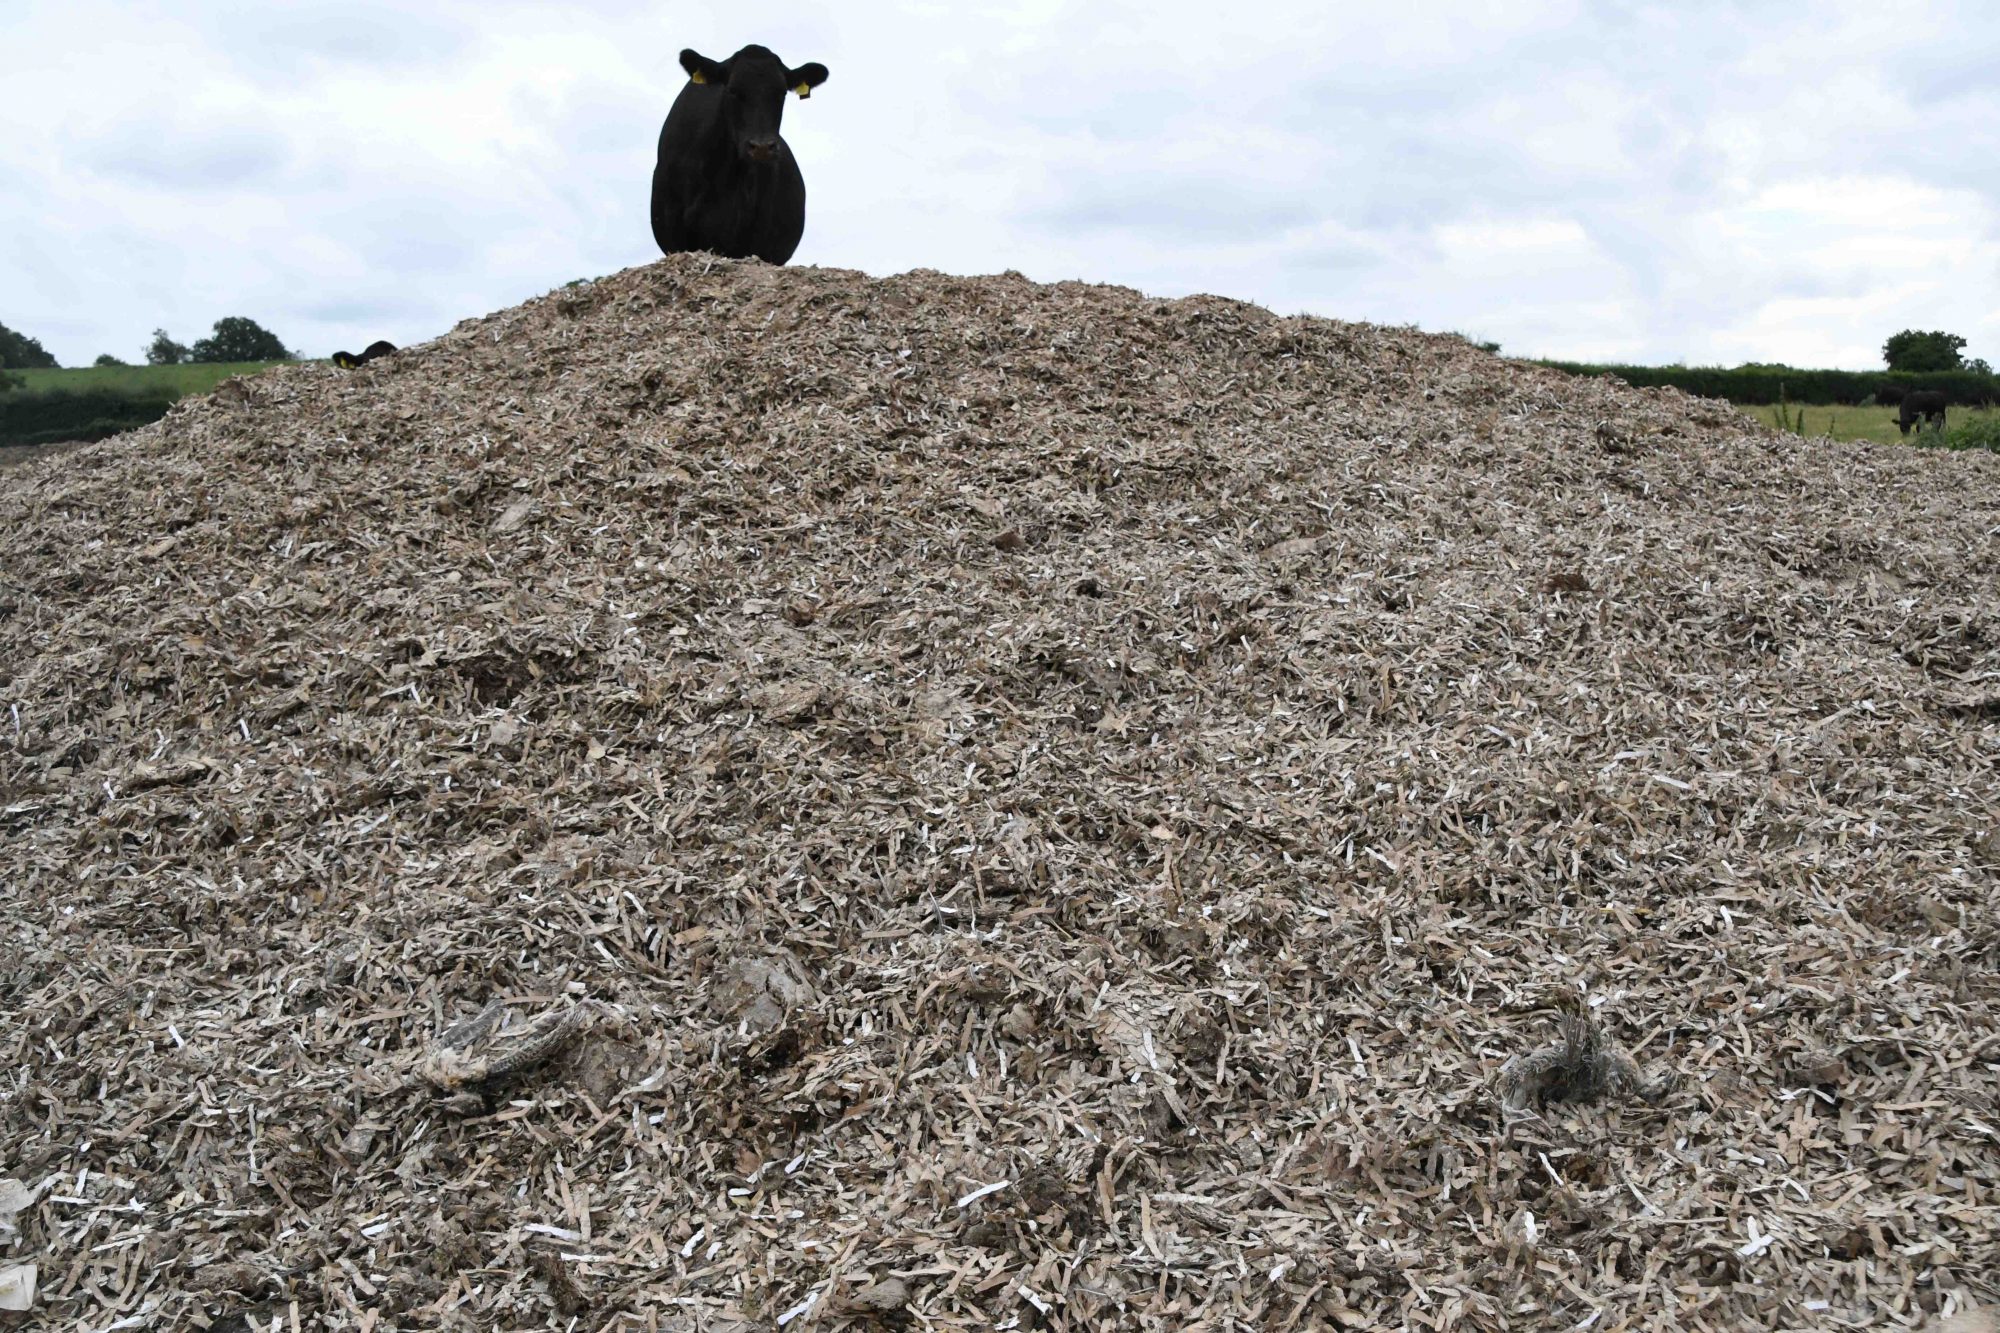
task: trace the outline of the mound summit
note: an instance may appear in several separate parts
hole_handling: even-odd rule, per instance
[[[1718,404],[1494,360],[1457,339],[1074,284],[787,269],[680,256],[509,309],[357,371],[295,366],[227,384],[142,431],[0,476],[0,1167],[0,1266],[34,1264],[48,1326],[695,1329],[868,1326],[1205,1329],[1901,1326],[1999,1296],[2000,1179],[2000,833],[2000,459],[1779,437]]]

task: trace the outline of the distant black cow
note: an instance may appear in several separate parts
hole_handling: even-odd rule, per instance
[[[791,69],[765,47],[750,44],[722,63],[683,49],[679,60],[691,78],[671,108],[660,135],[651,196],[651,226],[663,254],[702,250],[733,258],[758,257],[776,265],[787,262],[804,234],[805,192],[803,177],[789,147],[779,133],[786,92],[795,92],[802,100],[829,77],[826,67],[815,62]]]
[[[1886,406],[1894,406],[1900,403],[1908,391],[1907,386],[1893,382],[1886,382],[1879,385],[1874,392],[1875,399],[1878,404]]]
[[[343,368],[354,368],[397,351],[396,345],[383,340],[379,340],[369,345],[360,355],[342,351],[335,352],[332,357],[334,364]]]
[[[1911,390],[1901,398],[1898,421],[1900,434],[1907,435],[1920,418],[1942,430],[1946,423],[1947,393],[1937,390]]]

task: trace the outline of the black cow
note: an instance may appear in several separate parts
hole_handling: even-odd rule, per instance
[[[1941,430],[1946,426],[1947,393],[1939,390],[1911,390],[1902,397],[1899,410],[1898,426],[1901,434],[1906,436],[1921,417]]]
[[[1874,396],[1877,403],[1886,406],[1894,406],[1900,403],[1908,391],[1907,386],[1893,382],[1884,382],[1875,389]]]
[[[758,257],[776,265],[786,263],[797,248],[804,229],[805,189],[802,174],[779,130],[787,91],[805,98],[829,77],[825,66],[813,62],[792,70],[767,48],[750,44],[720,63],[689,49],[680,52],[680,62],[691,78],[671,108],[660,135],[651,196],[651,226],[663,254],[704,250],[732,258]]]
[[[394,353],[398,350],[395,345],[385,340],[379,340],[371,344],[359,355],[343,351],[336,351],[331,358],[335,365],[349,369],[358,367],[378,358]]]

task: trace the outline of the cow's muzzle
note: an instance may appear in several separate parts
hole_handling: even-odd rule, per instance
[[[759,162],[771,161],[775,156],[778,142],[775,137],[745,140],[744,153],[749,160]]]

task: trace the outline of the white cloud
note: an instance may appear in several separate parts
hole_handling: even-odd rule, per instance
[[[1456,0],[1420,5],[1103,3],[772,5],[613,3],[586,6],[444,0],[416,11],[381,0],[292,0],[255,9],[208,0],[141,12],[110,0],[14,0],[0,70],[14,105],[34,108],[39,133],[0,135],[0,318],[76,364],[105,349],[132,356],[156,324],[191,340],[222,315],[249,314],[311,353],[385,337],[407,343],[552,286],[654,258],[645,212],[654,138],[681,81],[680,47],[723,57],[748,40],[831,67],[829,86],[786,116],[811,199],[800,263],[1086,277],[1173,295],[1209,289],[1291,310],[1464,329],[1526,355],[1874,365],[1886,334],[1907,326],[1949,328],[2000,360],[1991,296],[2000,267],[2000,98],[1984,74],[2000,56],[2000,13],[1968,3],[1681,6]]]
[[[1774,360],[1759,351],[1769,346],[1801,347],[1791,364],[1879,364],[1879,348],[1888,335],[1904,327],[1943,328],[1969,338],[1972,353],[2000,351],[2000,315],[1992,306],[1993,278],[2000,273],[2000,217],[1991,201],[1969,191],[1939,188],[1886,175],[1806,178],[1774,184],[1734,208],[1710,215],[1704,222],[1737,267],[1742,281],[1765,298],[1709,335],[1719,361]]]

